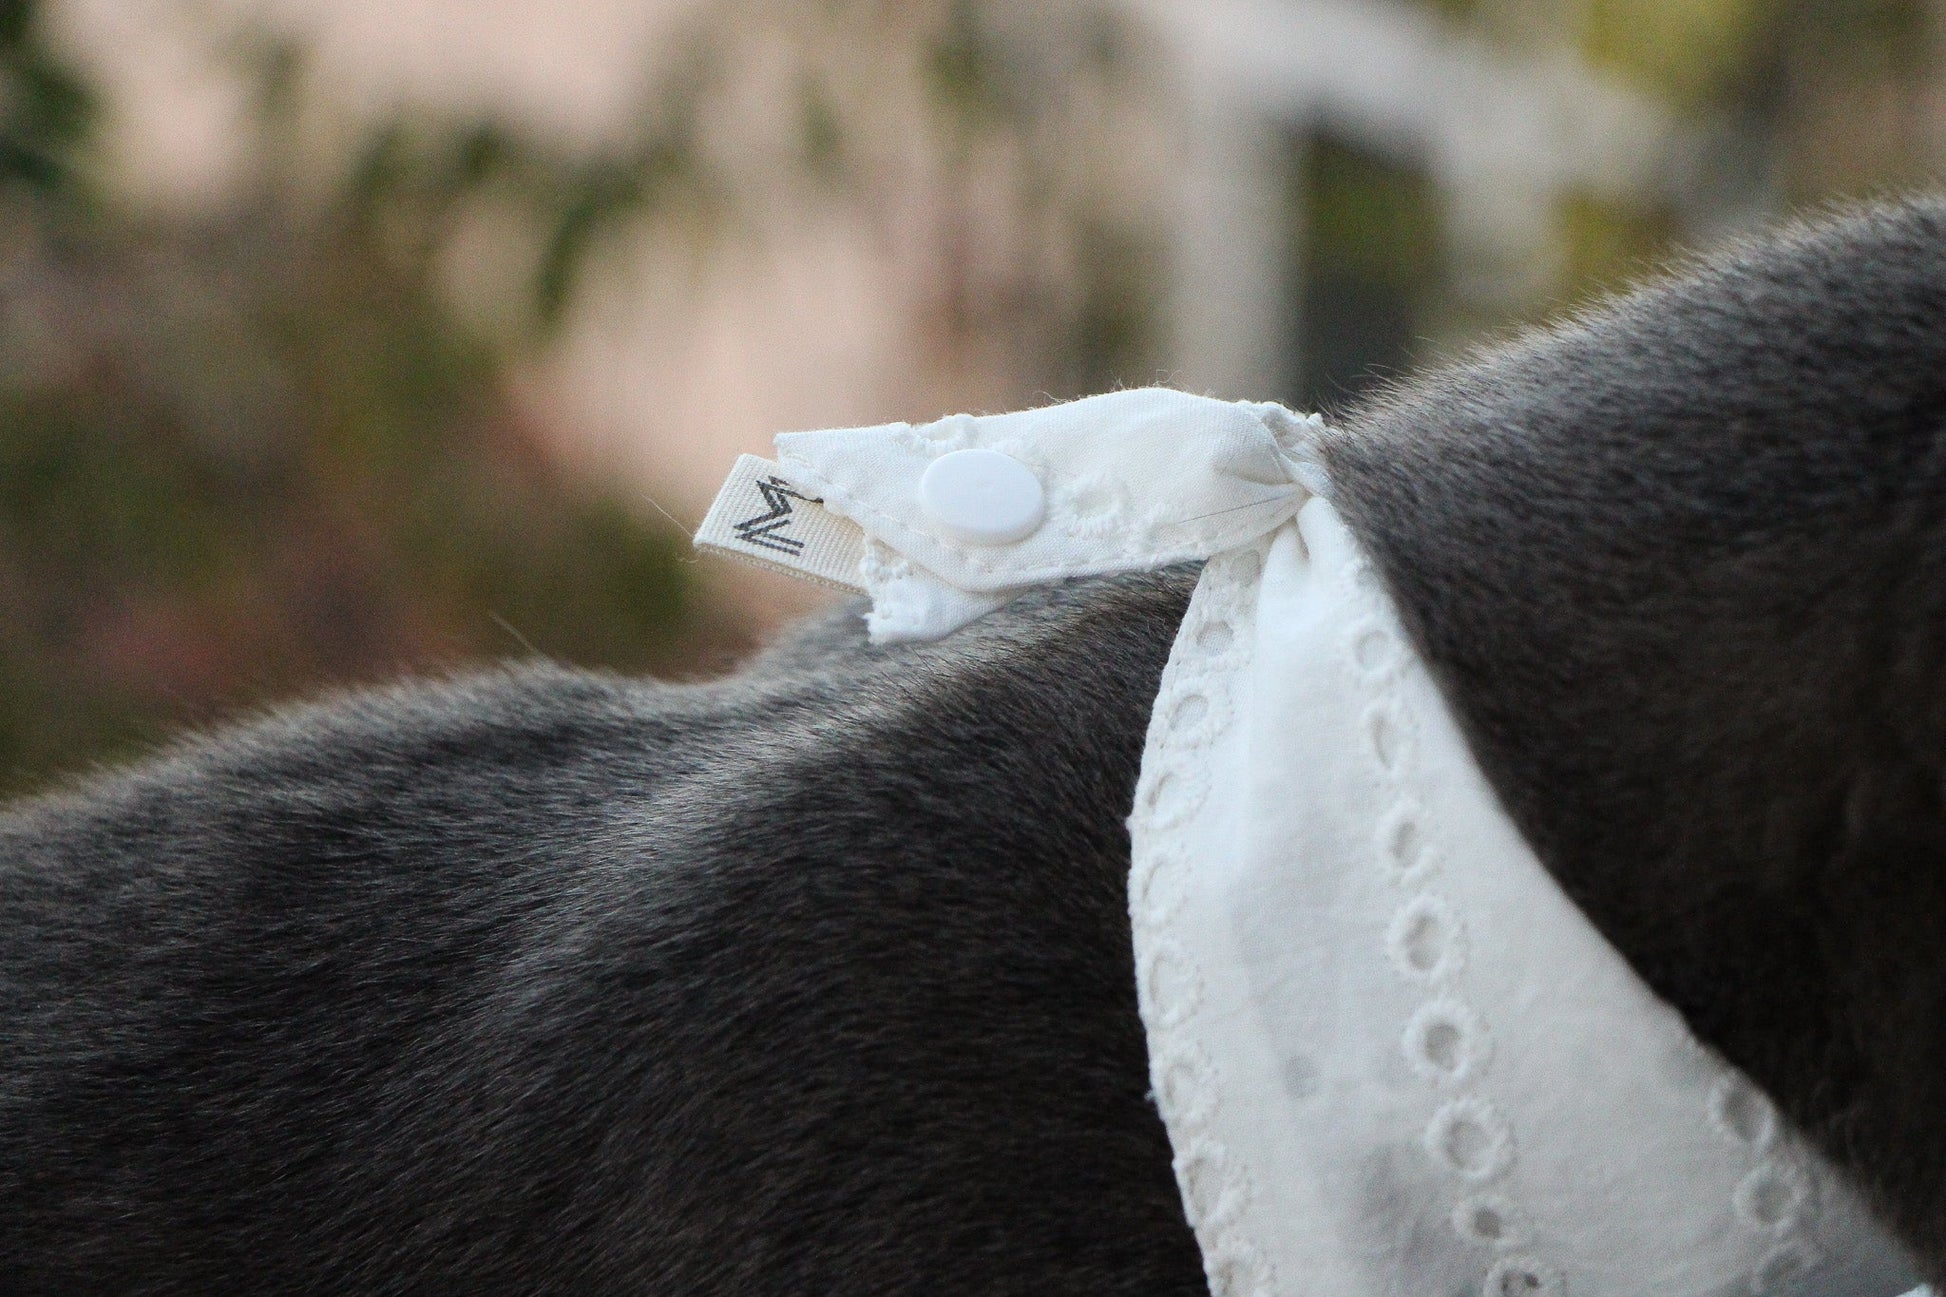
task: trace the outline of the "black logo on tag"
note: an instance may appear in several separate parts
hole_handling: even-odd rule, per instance
[[[803,496],[779,477],[773,476],[756,483],[768,511],[732,525],[739,539],[751,545],[795,555],[801,554],[805,546],[805,541],[782,533],[794,516],[793,500],[809,503],[822,503],[822,499]]]

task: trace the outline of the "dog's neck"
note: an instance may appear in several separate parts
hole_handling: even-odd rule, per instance
[[[1946,829],[1940,776],[1946,733],[1946,221],[1946,211],[1922,208],[1856,219],[1629,299],[1601,315],[1515,346],[1354,417],[1326,453],[1348,522],[1380,564],[1419,646],[1446,689],[1484,769],[1550,870],[1646,979],[1864,1185],[1929,1256],[1946,1255]]]

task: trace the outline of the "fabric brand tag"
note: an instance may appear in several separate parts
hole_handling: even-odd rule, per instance
[[[854,523],[825,509],[820,497],[793,484],[782,467],[757,455],[743,454],[738,458],[694,537],[696,547],[856,593],[865,589],[860,570],[864,552],[864,531]]]

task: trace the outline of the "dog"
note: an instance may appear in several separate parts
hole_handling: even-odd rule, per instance
[[[1131,968],[1126,823],[1151,702],[1196,573],[1176,568],[1035,591],[936,643],[872,646],[852,608],[812,620],[721,682],[668,686],[535,664],[336,697],[181,742],[147,761],[17,805],[0,817],[0,1290],[18,1293],[1205,1293],[1152,1096]],[[1373,561],[1493,788],[1553,876],[1643,979],[1847,1176],[1936,1281],[1946,1265],[1946,202],[1925,198],[1797,224],[1395,389],[1343,417],[1323,447],[1339,510]]]

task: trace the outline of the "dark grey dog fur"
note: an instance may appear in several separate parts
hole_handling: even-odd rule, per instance
[[[807,628],[726,682],[676,688],[539,668],[347,697],[211,737],[0,816],[0,1291],[46,1293],[1196,1294],[1205,1290],[1148,1090],[1125,916],[1126,815],[1151,696],[1194,574],[1180,570],[1038,593],[938,644],[873,650],[848,613]],[[1379,562],[1494,783],[1550,867],[1642,974],[1857,1179],[1937,1275],[1946,1265],[1946,206],[1928,202],[1797,229],[1413,386],[1346,420],[1328,453],[1342,509]]]

